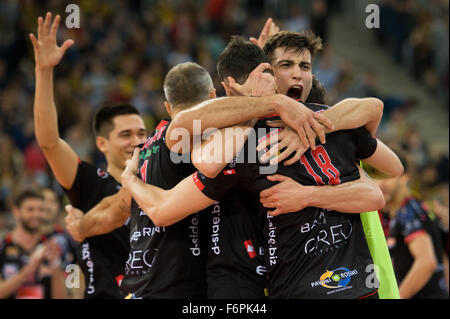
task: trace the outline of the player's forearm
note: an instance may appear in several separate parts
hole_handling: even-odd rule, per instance
[[[405,277],[401,283],[399,287],[399,294],[402,299],[408,299],[412,297],[418,293],[426,284],[432,276],[436,266],[433,262],[425,258],[419,258],[414,261],[408,273]]]
[[[29,265],[24,266],[17,274],[11,277],[0,282],[0,299],[3,299],[8,298],[19,289],[22,285],[29,277],[34,271],[34,270],[31,264],[27,264]]]
[[[142,210],[146,213],[156,226],[161,226],[159,220],[161,210],[160,208],[163,202],[168,200],[166,196],[164,196],[164,201],[161,194],[165,192],[164,190],[160,188],[150,184],[144,183],[141,179],[134,175],[130,176],[122,177],[123,186],[124,186]],[[163,212],[170,215],[170,212]]]
[[[356,180],[338,185],[316,186],[312,186],[311,194],[309,197],[309,206],[318,207],[325,209],[333,210],[344,213],[360,213],[370,211],[378,210],[384,207],[385,204],[383,194],[376,184],[372,182],[370,183],[364,182],[360,180]]]
[[[164,227],[170,226],[192,214],[197,212],[213,204],[215,202],[208,198],[198,190],[193,181],[192,176],[188,176],[173,188],[169,190],[165,190],[145,183],[134,175],[132,178],[127,178],[126,187],[131,189],[132,196],[139,206],[153,222],[155,226]]]
[[[363,160],[364,164],[368,164],[376,171],[372,173],[372,176],[380,178],[391,178],[401,176],[404,172],[404,168],[400,160],[396,154],[388,147],[381,141],[377,139],[377,148],[375,152],[372,156],[367,159]]]
[[[374,98],[367,98],[361,99],[353,98],[349,98],[338,103],[331,108],[323,112],[323,115],[333,122],[335,126],[335,131],[358,128],[364,126],[368,130],[371,135],[375,135],[375,133],[381,120],[384,106],[381,100]]]
[[[283,95],[273,95],[275,96],[257,97],[229,97],[209,100],[198,105],[190,109],[178,113],[174,118],[171,124],[172,128],[183,128],[188,130],[190,134],[202,134],[206,129],[213,128],[221,128],[230,126],[271,114],[280,112],[279,111]],[[194,120],[201,120],[201,131],[194,133]]]
[[[257,122],[254,120],[242,124],[218,130],[211,136],[200,144],[194,145],[191,155],[192,162],[196,168],[209,178],[215,178],[223,169],[230,162],[240,153],[252,131],[253,127]]]
[[[51,148],[56,146],[59,141],[59,136],[58,127],[56,105],[55,107],[53,88],[53,68],[41,69],[36,68],[36,82],[34,108],[34,118],[36,138],[39,144],[43,148]]]
[[[114,195],[105,198],[96,206],[84,215],[80,223],[79,231],[82,236],[86,238],[108,233],[122,226],[127,218],[121,211],[126,211],[126,207],[123,207],[124,204],[120,202],[120,199]]]

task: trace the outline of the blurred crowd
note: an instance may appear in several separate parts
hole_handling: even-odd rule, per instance
[[[380,8],[381,28],[377,30],[377,36],[380,45],[391,51],[395,61],[404,66],[412,76],[444,104],[447,108],[449,100],[448,90],[449,86],[449,41],[448,37],[449,29],[449,0],[382,0]]]
[[[104,164],[104,159],[95,147],[92,131],[92,116],[105,101],[129,101],[141,111],[150,131],[160,119],[167,118],[163,105],[164,100],[162,85],[166,72],[175,64],[188,61],[196,61],[211,73],[219,96],[225,95],[216,73],[215,64],[219,55],[232,35],[257,36],[268,16],[272,16],[280,28],[297,31],[310,28],[325,40],[325,49],[316,60],[313,71],[326,88],[330,105],[346,97],[372,96],[381,98],[385,103],[385,113],[379,135],[387,144],[407,152],[414,173],[414,189],[417,195],[427,200],[438,200],[443,207],[448,207],[448,153],[433,154],[414,124],[407,121],[407,112],[413,112],[415,101],[406,96],[398,96],[394,89],[390,96],[380,96],[377,91],[377,75],[372,70],[362,74],[355,73],[351,61],[341,60],[327,44],[329,37],[329,19],[340,10],[340,1],[334,0],[293,1],[219,0],[122,1],[118,0],[100,1],[78,0],[81,11],[81,29],[60,28],[58,35],[59,43],[69,38],[75,41],[55,70],[55,97],[58,110],[60,134],[73,148],[80,158],[100,166]],[[61,198],[64,193],[55,182],[44,157],[35,140],[33,128],[34,64],[32,47],[28,37],[29,32],[36,32],[36,18],[49,10],[62,16],[62,25],[68,14],[65,10],[66,1],[58,0],[37,1],[25,0],[0,1],[0,154],[0,233],[12,226],[7,214],[13,194],[25,187],[46,186],[54,189]],[[448,10],[441,10],[445,1],[412,1],[384,0],[381,7],[382,27],[378,34],[381,43],[390,43],[393,58],[407,67],[418,81],[443,98],[441,105],[448,105],[448,93],[443,93],[448,87]],[[435,106],[435,112],[448,112],[446,107]],[[447,47],[441,47],[446,40]]]

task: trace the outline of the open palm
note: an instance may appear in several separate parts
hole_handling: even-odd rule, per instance
[[[57,65],[69,47],[73,45],[74,41],[72,40],[66,40],[59,48],[56,41],[56,35],[61,18],[58,14],[51,25],[52,17],[52,13],[47,13],[45,20],[41,17],[38,18],[38,37],[37,40],[33,33],[29,35],[33,45],[35,56],[36,67],[41,69],[52,68]]]

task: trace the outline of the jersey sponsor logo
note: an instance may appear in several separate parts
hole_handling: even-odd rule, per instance
[[[248,254],[251,259],[255,258],[257,255],[257,254],[251,240],[247,240],[243,242],[246,248]]]
[[[152,143],[161,139],[163,133],[167,127],[167,124],[170,122],[165,121],[161,121],[155,129],[155,131],[154,135],[149,138],[148,139],[146,143],[142,146],[141,150],[143,150],[149,147]]]
[[[214,254],[219,255],[220,253],[220,248],[219,241],[220,243],[219,230],[220,232],[221,211],[220,202],[216,202],[213,207],[212,212],[211,210],[212,218],[212,222],[211,243],[211,250],[212,250]]]
[[[86,293],[88,294],[92,294],[95,292],[94,279],[94,263],[91,258],[90,248],[89,243],[84,243],[82,246],[82,259],[85,264],[87,268],[87,275],[85,279],[88,284],[87,286]]]
[[[147,183],[147,172],[148,164],[148,160],[145,160],[141,167],[139,171],[141,179],[144,183]]]
[[[261,276],[263,276],[267,273],[267,269],[266,267],[262,265],[258,265],[256,268],[256,273]]]
[[[276,243],[277,243],[276,232],[277,228],[273,223],[273,216],[268,215],[267,213],[268,227],[268,232],[269,240],[268,238],[269,250],[269,266],[273,266],[277,264],[277,259],[278,259]]]
[[[234,157],[232,161],[231,161],[228,166],[231,170],[232,169],[236,166],[238,158],[238,156]]]
[[[155,145],[150,148],[142,150],[140,153],[139,159],[142,160],[146,160],[150,158],[150,157],[158,152],[160,147],[159,145]]]
[[[157,256],[159,250],[155,248],[144,250],[135,250],[130,252],[127,262],[126,261],[125,271],[127,275],[139,275],[146,274],[150,270],[154,263]]]
[[[189,227],[190,231],[190,235],[189,236],[191,240],[192,245],[193,245],[190,249],[191,252],[193,256],[199,256],[201,252],[200,248],[199,247],[200,243],[199,234],[199,218],[198,213],[197,215],[191,218],[191,224]]]
[[[326,227],[322,229],[305,243],[304,248],[304,253],[313,255],[327,253],[331,251],[342,247],[348,244],[348,240],[354,230],[350,220],[346,219],[346,222]],[[312,231],[317,227],[321,226],[325,226],[327,222],[324,217],[324,212],[322,212],[319,218],[311,223],[306,223],[300,226],[300,231],[302,234],[306,234]]]
[[[321,275],[319,281],[311,282],[311,287],[314,288],[320,286],[332,290],[327,292],[328,295],[334,293],[353,288],[353,287],[349,285],[352,276],[358,275],[358,271],[356,269],[350,270],[345,267],[341,267],[333,270],[328,270]]]
[[[225,170],[224,169],[223,174],[227,176],[230,175],[234,175],[236,174],[236,170],[234,169],[227,169],[229,170]]]
[[[109,174],[105,171],[99,168],[97,170],[97,174],[100,178],[105,179],[109,177]]]
[[[116,276],[115,279],[118,286],[120,287],[124,277],[122,273],[121,275]]]
[[[193,179],[195,184],[201,192],[205,188],[204,184],[201,182],[198,176],[198,172],[195,172],[193,175]]]
[[[258,139],[258,145],[266,141],[267,139],[279,134],[281,132],[285,129],[283,128],[278,128],[276,129],[271,129],[270,132]],[[266,153],[269,149],[267,146],[265,149],[265,151]]]
[[[137,241],[142,237],[150,237],[157,233],[165,232],[165,227],[161,227],[155,226],[153,227],[145,227],[141,230],[143,231],[136,231],[131,235],[130,239],[130,243]]]

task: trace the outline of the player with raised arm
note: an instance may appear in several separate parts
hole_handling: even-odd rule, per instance
[[[96,115],[94,127],[97,147],[105,155],[107,163],[107,171],[100,169],[80,160],[72,148],[59,136],[57,115],[53,92],[53,69],[59,62],[68,48],[75,42],[67,39],[60,48],[57,44],[56,35],[61,18],[57,15],[52,24],[52,13],[47,13],[45,19],[38,17],[38,31],[37,36],[30,34],[35,56],[36,89],[35,93],[34,110],[35,132],[37,140],[58,182],[64,189],[72,205],[86,211],[93,207],[105,197],[115,193],[121,188],[121,174],[125,166],[125,161],[130,158],[134,148],[145,141],[147,134],[144,123],[137,110],[133,107],[126,104],[108,106],[101,109]],[[78,259],[84,274],[86,284],[85,298],[120,298],[120,291],[118,283],[123,271],[123,266],[128,255],[128,235],[129,231],[126,226],[122,223],[120,228],[103,236],[90,238],[81,244],[78,249]]]

